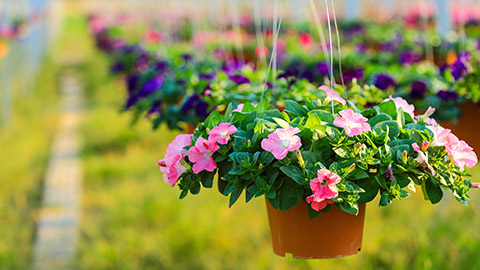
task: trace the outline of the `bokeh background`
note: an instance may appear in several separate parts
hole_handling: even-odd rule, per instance
[[[65,69],[74,70],[81,80],[85,99],[84,120],[79,132],[83,143],[80,156],[83,166],[83,178],[78,241],[74,258],[69,269],[480,269],[480,193],[473,191],[471,203],[466,207],[447,197],[440,204],[433,206],[418,194],[385,208],[378,208],[378,200],[368,204],[362,252],[353,257],[325,260],[300,260],[278,257],[272,252],[264,199],[259,198],[248,204],[239,203],[229,210],[227,200],[214,189],[180,200],[178,191],[165,184],[155,162],[163,156],[168,143],[178,134],[163,127],[154,132],[145,120],[131,126],[131,116],[118,112],[125,99],[124,82],[110,76],[108,57],[97,51],[87,26],[87,17],[92,14],[128,14],[152,16],[181,11],[195,18],[215,16],[216,12],[247,13],[253,1],[237,1],[235,10],[228,6],[232,1],[191,1],[139,0],[121,1],[1,0],[0,5],[1,23],[24,22],[24,31],[8,43],[8,53],[1,59],[2,119],[0,130],[0,269],[31,269],[37,222],[42,198],[42,188],[51,149],[52,139],[58,127],[59,85]],[[392,19],[391,14],[407,9],[421,1],[340,1],[337,7],[338,16],[364,18],[374,15],[379,21]],[[287,17],[293,20],[309,18],[308,1],[288,1]],[[480,166],[471,171],[473,180],[480,181]],[[261,1],[266,14],[276,1]],[[321,10],[323,1],[316,1]]]

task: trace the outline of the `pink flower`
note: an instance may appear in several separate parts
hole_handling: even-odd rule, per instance
[[[289,152],[294,151],[300,148],[302,144],[301,143],[301,139],[294,134],[300,133],[300,129],[289,126],[289,127],[283,129],[277,129],[272,133],[268,135],[268,138],[262,140],[261,145],[263,149],[272,153],[274,157],[280,160],[285,158]]]
[[[450,129],[446,129],[440,126],[427,126],[428,129],[433,132],[434,137],[434,141],[433,141],[431,146],[444,146],[449,143],[452,139],[454,139],[451,135],[455,136],[452,134]]]
[[[319,211],[325,208],[328,204],[332,204],[334,203],[332,200],[328,199],[323,200],[319,201],[315,201],[314,199],[314,195],[312,195],[306,198],[306,202],[311,204],[312,209]]]
[[[428,167],[432,174],[433,175],[437,174],[436,173],[433,167],[429,164],[428,157],[428,153],[423,152],[427,150],[425,149],[428,148],[428,142],[423,142],[422,144],[422,148],[421,150],[417,143],[413,143],[412,145],[413,149],[417,152],[418,156],[415,160],[415,161],[419,162],[421,166],[425,168]],[[422,149],[424,148],[425,150]]]
[[[364,117],[360,114],[355,112],[351,109],[347,109],[339,112],[342,117],[337,117],[334,121],[334,125],[345,129],[345,131],[350,138],[356,135],[360,135],[362,132],[366,132],[371,131],[371,126],[367,123],[368,119]]]
[[[234,110],[231,111],[233,112],[242,112],[244,107],[244,103],[240,103]],[[256,109],[257,104],[252,104]]]
[[[309,48],[311,47],[313,43],[313,38],[308,34],[304,33],[300,35],[300,39],[301,45],[305,48]]]
[[[415,108],[414,105],[409,104],[406,100],[400,97],[393,98],[390,94],[390,96],[389,98],[384,100],[384,102],[386,102],[390,100],[393,100],[397,108],[402,108],[403,112],[409,113],[413,120],[415,116],[414,113]]]
[[[191,145],[191,140],[194,135],[188,134],[181,134],[176,137],[168,146],[164,159],[159,161],[158,164],[160,168],[164,175],[164,181],[173,187],[178,180],[179,176],[185,172],[186,170],[185,166],[183,166],[180,160],[183,160],[188,151],[184,147]]]
[[[466,142],[462,140],[458,140],[457,136],[451,134],[449,143],[445,145],[445,148],[449,154],[454,164],[459,167],[462,172],[465,167],[470,168],[474,167],[478,163],[478,159],[472,147],[469,146]]]
[[[229,123],[220,123],[217,127],[213,128],[209,133],[209,141],[213,141],[222,144],[227,144],[229,139],[231,135],[237,131],[237,128],[233,125],[229,125]]]
[[[207,140],[201,137],[199,137],[196,142],[194,146],[189,149],[188,156],[189,160],[194,163],[192,168],[194,173],[197,174],[204,170],[212,172],[218,167],[212,157],[213,153],[214,153],[220,148],[216,142]]]
[[[316,172],[318,177],[310,181],[310,187],[313,193],[314,194],[306,198],[307,203],[311,203],[311,207],[315,210],[318,211],[324,208],[329,204],[333,203],[330,199],[338,197],[338,191],[335,185],[341,182],[341,178],[337,174],[333,173],[326,169],[321,169]]]
[[[436,120],[432,118],[427,118],[423,121],[427,124],[431,126],[435,126],[434,127],[438,126],[438,124]]]
[[[471,188],[473,188],[480,189],[480,183],[471,183]]]
[[[326,95],[326,97],[335,101],[337,101],[343,105],[346,105],[346,101],[342,98],[340,97],[338,93],[335,92],[330,90],[329,87],[324,85],[325,86],[322,86],[318,89],[325,91]]]

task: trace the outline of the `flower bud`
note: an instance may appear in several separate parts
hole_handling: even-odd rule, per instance
[[[406,150],[404,152],[403,150],[402,156],[402,160],[404,164],[406,164],[408,160],[408,154]]]
[[[296,152],[296,156],[298,160],[299,164],[302,168],[305,168],[305,164],[302,156],[300,151],[297,148]]]

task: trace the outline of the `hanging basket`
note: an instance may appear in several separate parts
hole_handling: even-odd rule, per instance
[[[291,209],[284,211],[277,210],[273,208],[268,200],[266,204],[271,233],[273,248],[275,254],[284,257],[286,253],[290,253],[294,258],[303,259],[313,259],[342,257],[356,254],[361,250],[365,212],[365,204],[359,204],[359,212],[357,216],[349,214],[333,206],[329,213],[320,213],[317,217],[310,219],[308,215],[308,206],[303,200]]]
[[[480,140],[478,136],[480,133],[480,125],[475,124],[478,123],[480,118],[480,106],[472,102],[468,102],[460,106],[461,114],[456,123],[449,121],[443,122],[439,124],[446,128],[451,129],[454,134],[459,138],[463,140],[475,150],[473,151],[480,151]]]

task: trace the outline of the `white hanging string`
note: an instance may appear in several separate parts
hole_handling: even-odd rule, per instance
[[[424,34],[425,42],[426,57],[429,62],[434,63],[434,56],[433,47],[430,41],[429,33],[428,28],[429,27],[428,22],[428,3],[424,0],[420,0],[419,4],[421,13],[421,19],[423,26],[423,30]]]
[[[274,59],[277,46],[278,38],[278,34],[279,34],[283,19],[284,12],[286,4],[286,0],[284,0],[284,1],[277,29],[274,41],[273,48],[271,55],[267,72],[264,86],[260,101],[260,102],[263,100],[269,77],[273,62],[273,58]]]
[[[335,1],[331,0],[331,4],[332,8],[334,23],[336,33],[337,41],[338,59],[339,63],[338,67],[339,67],[340,78],[341,80],[342,86],[345,92],[344,94],[345,96],[345,100],[348,101],[347,90],[346,86],[345,86],[342,68],[341,48],[340,38],[339,33],[338,24],[337,22],[335,9],[334,2]]]
[[[330,77],[331,95],[333,96],[334,83],[333,64],[333,48],[331,30],[331,25],[329,11],[328,4],[327,0],[324,0],[326,9],[326,11],[328,26],[329,41],[330,49]],[[332,98],[331,100],[332,114],[334,113],[334,102]]]
[[[273,76],[272,85],[272,89],[273,97],[275,97],[276,91],[276,83],[277,63],[277,53],[278,51],[276,46],[274,49],[273,55],[272,78]],[[272,39],[274,39],[274,37],[278,37],[279,34],[277,34],[278,16],[277,12],[278,8],[278,1],[275,1],[274,6],[272,32]],[[272,40],[273,43],[276,40]]]
[[[319,37],[320,37],[322,49],[325,58],[325,62],[328,68],[329,69],[330,69],[328,59],[328,50],[326,45],[326,41],[322,27],[322,25],[317,8],[316,7],[314,0],[309,0],[310,6],[314,20],[316,24]]]
[[[262,31],[261,11],[260,0],[254,0],[254,20],[257,43],[257,46],[259,46],[259,55],[260,59],[259,61],[261,65],[266,65],[266,56],[264,53],[265,44],[263,30]]]

